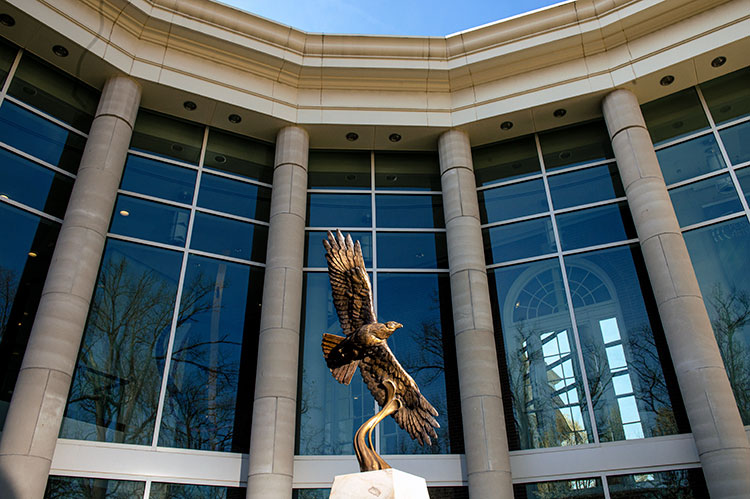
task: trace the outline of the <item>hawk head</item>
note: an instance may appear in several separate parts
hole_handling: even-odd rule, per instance
[[[378,327],[375,332],[375,334],[379,339],[384,340],[388,338],[396,329],[403,327],[403,325],[397,322],[393,321],[389,321],[384,324],[380,324],[381,327]]]

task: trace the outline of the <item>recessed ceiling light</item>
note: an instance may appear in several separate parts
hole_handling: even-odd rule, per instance
[[[660,81],[660,85],[663,86],[668,86],[672,84],[675,80],[675,77],[672,75],[665,75]]]
[[[392,142],[399,142],[402,138],[403,137],[399,134],[397,133],[393,133],[389,136],[389,140]]]
[[[554,117],[559,118],[563,117],[567,114],[567,110],[563,108],[559,108],[554,111],[553,114]]]
[[[563,160],[566,160],[570,158],[571,156],[571,152],[569,151],[564,151],[559,154],[559,158]]]
[[[182,145],[178,144],[172,144],[171,147],[172,150],[176,152],[182,152],[184,148],[183,147]]]
[[[216,155],[214,159],[217,163],[221,164],[226,163],[227,160],[225,156],[221,155]]]
[[[126,210],[121,210],[119,213],[120,215],[125,217],[129,216],[130,213]]]
[[[0,198],[5,199],[9,199],[8,195],[6,194],[0,194]]]
[[[236,124],[241,122],[242,120],[241,116],[237,114],[231,114],[228,116],[228,120],[232,123]]]
[[[14,18],[8,14],[6,13],[2,13],[4,14],[0,14],[0,24],[4,25],[5,26],[10,27],[14,26],[16,22]]]
[[[345,178],[346,180],[351,182],[356,180],[357,178],[357,176],[353,174],[349,174],[345,176]]]
[[[70,54],[69,53],[68,49],[61,45],[56,45],[52,47],[52,50],[54,54],[60,57],[66,57]]]
[[[348,132],[345,137],[349,141],[353,141],[351,142],[358,140],[359,136],[357,133],[353,132]]]
[[[726,57],[722,56],[718,56],[711,61],[711,66],[715,68],[717,68],[723,65],[726,61]]]
[[[503,130],[509,130],[513,127],[513,123],[510,121],[505,121],[501,123],[500,128]]]
[[[188,100],[183,103],[183,107],[187,110],[190,111],[194,111],[196,108],[197,110],[197,105],[195,102]]]
[[[398,176],[396,175],[387,175],[386,178],[387,181],[391,182],[395,182],[398,180]]]

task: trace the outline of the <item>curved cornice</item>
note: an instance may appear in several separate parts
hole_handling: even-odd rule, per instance
[[[16,27],[1,29],[0,34],[97,86],[113,71],[139,78],[145,88],[144,105],[171,112],[162,100],[166,88],[202,99],[217,113],[225,107],[247,110],[278,123],[379,126],[466,127],[524,115],[534,129],[563,124],[543,118],[549,107],[563,104],[581,107],[581,112],[567,114],[576,121],[597,113],[601,94],[617,87],[630,86],[643,101],[667,91],[647,85],[662,70],[685,63],[678,85],[687,86],[717,74],[700,74],[695,61],[719,49],[733,51],[725,71],[749,64],[750,0],[574,0],[444,37],[370,36],[309,33],[207,0],[3,0],[0,5],[20,20]],[[69,61],[55,60],[49,53],[50,42],[65,38],[74,44]]]

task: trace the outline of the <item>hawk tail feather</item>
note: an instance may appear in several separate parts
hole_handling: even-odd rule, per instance
[[[356,360],[339,367],[331,369],[332,374],[337,381],[345,385],[349,384],[359,364],[359,360]],[[332,349],[336,347],[345,337],[340,336],[327,333],[323,333],[322,347],[325,359],[327,359]]]

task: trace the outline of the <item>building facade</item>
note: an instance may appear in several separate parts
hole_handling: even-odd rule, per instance
[[[0,3],[0,214],[5,233],[0,248],[0,483],[5,497],[326,498],[334,476],[356,471],[352,433],[378,409],[357,374],[350,387],[335,383],[319,350],[321,333],[340,331],[330,292],[321,242],[329,229],[341,229],[361,241],[379,320],[397,320],[406,326],[390,339],[391,347],[439,412],[439,439],[427,448],[416,445],[390,418],[375,430],[376,449],[395,467],[426,478],[432,498],[504,498],[749,497],[750,483],[750,10],[749,1],[575,0],[443,38],[310,34],[207,0],[122,0],[86,1],[5,0]]]

